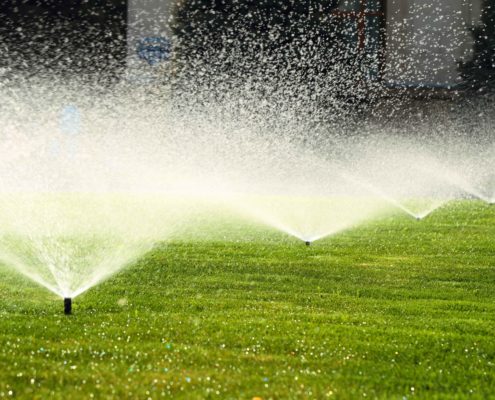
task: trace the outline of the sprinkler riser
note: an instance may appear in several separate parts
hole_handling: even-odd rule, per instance
[[[72,299],[70,298],[64,298],[64,314],[67,315],[71,315],[72,313]]]

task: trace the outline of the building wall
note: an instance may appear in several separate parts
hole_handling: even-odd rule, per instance
[[[386,6],[387,29],[385,73],[385,81],[391,86],[451,87],[459,83],[458,62],[469,57],[472,49],[472,39],[469,28],[479,23],[481,12],[482,0],[388,0]]]
[[[173,9],[175,2],[168,0],[128,0],[127,27],[127,65],[128,77],[131,79],[145,79],[153,78],[153,75],[159,75],[159,68],[151,65],[139,55],[138,47],[142,41],[151,38],[169,40],[171,39],[170,24],[170,20],[173,16]]]
[[[383,77],[386,83],[391,86],[452,87],[459,83],[458,62],[468,58],[472,50],[472,39],[469,28],[479,23],[483,0],[384,0],[386,7],[386,41],[384,71]],[[170,0],[128,0],[128,28],[127,32],[128,54],[127,66],[131,77],[145,77],[159,68],[153,68],[138,56],[137,49],[139,42],[145,38],[156,37],[171,38],[169,21],[178,2]]]

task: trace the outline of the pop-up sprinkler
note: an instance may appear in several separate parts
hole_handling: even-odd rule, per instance
[[[64,298],[64,314],[67,315],[71,315],[72,313],[72,298]]]
[[[311,242],[309,241],[307,241],[305,242],[306,246],[311,246]]]

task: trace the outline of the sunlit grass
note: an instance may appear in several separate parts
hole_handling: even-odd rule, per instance
[[[301,241],[263,227],[236,220],[196,225],[204,234],[191,233],[160,245],[134,265],[75,299],[73,317],[64,317],[61,299],[7,269],[0,269],[0,397],[43,398],[183,398],[281,399],[286,398],[428,398],[490,398],[495,391],[495,268],[495,209],[478,202],[450,203],[419,222],[407,216],[395,215],[314,243],[309,249]]]

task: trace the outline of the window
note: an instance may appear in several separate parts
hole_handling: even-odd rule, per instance
[[[336,17],[339,28],[339,36],[349,49],[364,57],[369,62],[369,78],[374,79],[380,78],[383,61],[384,33],[385,16],[384,7],[384,0],[340,0],[338,5],[331,13]]]

